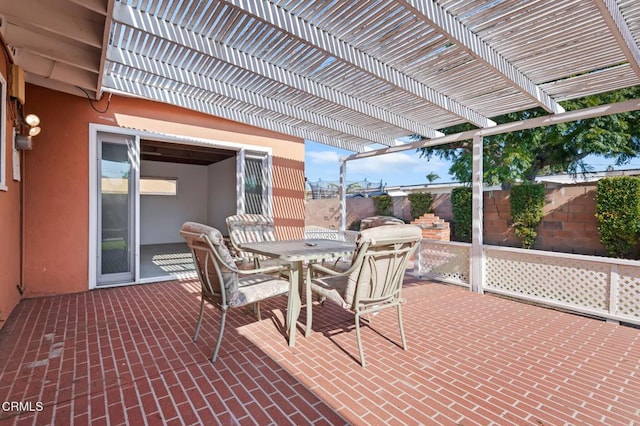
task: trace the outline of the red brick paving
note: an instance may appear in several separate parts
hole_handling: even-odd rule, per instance
[[[216,310],[208,308],[198,343],[191,340],[199,306],[198,286],[193,280],[96,290],[86,293],[25,300],[19,304],[0,333],[0,401],[43,402],[43,411],[23,412],[0,411],[1,424],[115,424],[306,424],[475,425],[640,424],[640,330],[486,295],[476,295],[461,288],[408,279],[405,288],[404,318],[409,350],[400,349],[396,315],[391,310],[372,317],[372,327],[362,328],[368,367],[359,366],[352,315],[334,306],[314,305],[314,333],[306,339],[301,332],[294,349],[289,348],[282,332],[286,299],[281,297],[263,304],[263,322],[258,322],[246,311],[231,311],[218,362],[210,363],[219,316]]]

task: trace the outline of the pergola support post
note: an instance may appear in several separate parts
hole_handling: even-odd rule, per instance
[[[346,162],[343,158],[340,161],[340,197],[340,231],[346,231]]]
[[[470,264],[470,272],[471,290],[478,293],[483,293],[483,284],[485,268],[485,262],[483,248],[483,136],[474,136],[472,148],[472,242]]]

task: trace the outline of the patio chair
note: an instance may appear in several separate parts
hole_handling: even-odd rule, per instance
[[[356,335],[361,365],[365,367],[365,361],[360,332],[360,319],[362,315],[376,312],[388,308],[397,308],[402,347],[406,350],[407,346],[403,328],[401,306],[404,302],[401,293],[405,271],[409,260],[421,238],[421,229],[415,225],[386,225],[365,230],[360,233],[351,266],[346,272],[340,272],[318,264],[311,264],[307,271],[307,320],[306,335],[310,334],[312,318],[312,293],[320,296],[323,301],[329,301],[354,312]]]
[[[385,225],[400,225],[406,223],[401,219],[390,216],[372,216],[361,219],[360,229],[364,230]],[[334,263],[327,262],[323,262],[323,265],[340,272],[346,272],[351,266],[353,259],[352,257],[344,257],[332,261]],[[354,241],[357,239],[358,231],[341,231],[339,235],[341,239]],[[353,237],[355,233],[357,237]]]
[[[289,290],[289,281],[272,274],[286,271],[287,266],[278,266],[267,268],[247,270],[239,270],[223,241],[222,234],[216,229],[206,225],[193,222],[185,222],[179,231],[186,241],[191,251],[201,285],[201,303],[199,316],[193,340],[197,340],[203,317],[205,300],[221,310],[220,328],[211,362],[216,361],[221,344],[225,325],[226,313],[230,309],[253,304],[259,321],[261,320],[260,309],[260,301],[283,294],[287,294]]]
[[[250,242],[277,241],[273,218],[258,214],[240,214],[227,217],[226,221],[232,246],[238,257],[242,262],[252,264],[256,268],[270,266],[275,266],[281,264],[276,260],[272,259],[265,256],[259,255],[242,250],[241,245]]]
[[[363,218],[360,223],[360,231],[367,229],[384,225],[393,225],[402,224],[406,223],[403,220],[393,216],[383,216],[377,215],[379,216],[372,216]]]

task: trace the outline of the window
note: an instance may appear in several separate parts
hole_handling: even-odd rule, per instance
[[[177,178],[163,178],[141,177],[140,180],[140,195],[150,195],[173,196],[177,195]]]
[[[264,214],[263,209],[263,159],[250,158],[246,158],[245,185],[246,213],[253,214]]]
[[[7,94],[7,88],[6,81],[0,73],[0,112],[0,190],[7,191],[6,180],[7,151],[6,148],[6,116]]]

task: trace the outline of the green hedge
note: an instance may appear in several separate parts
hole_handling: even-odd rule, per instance
[[[391,196],[387,195],[381,195],[379,196],[375,196],[371,197],[373,202],[374,206],[375,215],[382,216],[393,216],[393,205]]]
[[[471,242],[472,238],[472,187],[459,187],[453,189],[451,193],[451,198],[453,218],[453,229],[456,240],[464,242]]]
[[[629,176],[605,178],[598,181],[596,194],[596,218],[601,241],[610,256],[621,257],[627,257],[638,246],[640,229],[640,178]]]
[[[516,236],[520,237],[522,247],[529,249],[535,244],[538,235],[536,229],[543,217],[543,213],[545,197],[545,192],[544,185],[540,184],[525,183],[511,188],[510,196],[511,210],[511,214]]]
[[[428,193],[411,193],[407,196],[410,203],[411,209],[411,216],[413,220],[427,213],[434,213],[433,204],[434,198],[432,194]]]

